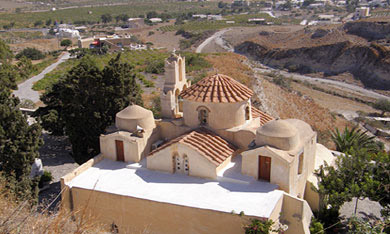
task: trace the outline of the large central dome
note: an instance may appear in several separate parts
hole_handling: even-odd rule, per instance
[[[179,95],[184,99],[197,102],[202,102],[225,103],[231,103],[244,101],[249,99],[253,95],[253,91],[248,88],[237,81],[225,75],[218,74],[204,78],[197,83],[185,90],[183,90]]]

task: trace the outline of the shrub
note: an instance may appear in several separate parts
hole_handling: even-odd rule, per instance
[[[72,45],[72,41],[68,39],[63,39],[65,40],[62,40],[60,44],[61,46],[68,47]]]
[[[313,234],[324,234],[324,230],[322,229],[324,229],[322,223],[318,221],[313,217],[312,217],[310,225],[310,233]]]
[[[47,183],[52,181],[53,177],[50,171],[44,171],[43,175],[40,178],[39,184],[39,188],[42,188],[45,184],[46,183]]]
[[[39,60],[45,58],[45,55],[39,50],[35,48],[25,48],[15,56],[18,59],[22,58],[23,56],[28,58],[32,60]]]
[[[163,74],[165,72],[164,65],[164,61],[163,59],[159,59],[157,60],[153,60],[148,62],[146,67],[145,72],[149,73],[158,74]]]
[[[274,224],[275,223],[271,220],[264,220],[252,219],[250,224],[246,226],[244,226],[245,234],[268,234],[272,232],[283,232],[287,230],[289,226],[285,225],[278,225],[280,226],[276,229],[271,228]]]

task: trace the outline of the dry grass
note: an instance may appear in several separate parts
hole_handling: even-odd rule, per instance
[[[342,129],[346,126],[351,125],[348,121],[330,112],[329,109],[322,107],[310,98],[306,96],[301,96],[294,92],[289,91],[274,84],[265,79],[261,81],[265,95],[268,99],[259,101],[265,102],[265,105],[270,107],[273,112],[278,114],[280,118],[284,119],[287,118],[294,118],[302,120],[308,123],[318,134],[318,142],[323,144],[329,148],[334,148],[333,142],[331,140],[330,135],[330,131],[336,128]]]
[[[209,72],[208,71],[208,75],[212,75],[218,73],[224,74],[233,78],[237,80],[246,86],[251,87],[253,77],[253,73],[250,67],[245,64],[246,58],[240,55],[232,53],[221,53],[219,54],[211,54],[206,57],[206,60],[212,64],[214,70]]]
[[[62,233],[75,233],[79,234],[84,233],[100,233],[104,232],[102,225],[96,222],[94,218],[87,212],[83,211],[71,212],[61,209],[56,212],[52,212],[48,211],[49,205],[37,207],[38,206],[33,206],[27,201],[17,202],[4,186],[4,182],[0,182],[0,233],[40,233],[38,234],[51,233],[55,234]]]

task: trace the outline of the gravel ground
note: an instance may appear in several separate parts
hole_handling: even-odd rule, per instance
[[[69,141],[66,137],[62,137],[52,136],[44,132],[43,137],[45,143],[39,150],[44,169],[51,172],[53,177],[53,180],[48,189],[47,189],[39,193],[39,203],[49,203],[53,201],[61,191],[60,184],[60,178],[73,170],[78,167],[78,164],[74,162],[74,161],[70,155],[71,150],[71,146]],[[50,208],[54,208],[57,204],[60,199],[60,195],[53,203]]]
[[[382,208],[380,204],[378,202],[372,201],[367,198],[363,199],[365,200],[359,200],[358,203],[357,209],[356,216],[363,218],[375,219],[379,219],[381,218],[380,211]],[[354,199],[350,202],[347,202],[341,207],[340,212],[340,216],[344,218],[348,218],[354,215],[355,204],[356,202],[356,198],[352,198]]]

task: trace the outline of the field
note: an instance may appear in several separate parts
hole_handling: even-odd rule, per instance
[[[151,11],[155,11],[161,13],[166,12],[173,15],[190,12],[203,13],[216,13],[218,10],[217,3],[209,2],[172,2],[161,4],[153,2],[133,2],[126,5],[90,7],[84,7],[52,11],[41,12],[21,13],[0,13],[0,27],[11,23],[15,23],[14,28],[32,27],[36,21],[41,21],[45,22],[46,20],[51,19],[54,21],[66,23],[89,22],[96,22],[100,21],[100,15],[108,13],[115,17],[116,16],[122,14],[126,14],[130,17],[137,17]]]
[[[138,73],[139,71],[138,78],[145,87],[154,87],[154,83],[153,79],[148,79],[140,73],[153,73],[156,71],[161,71],[164,65],[164,60],[170,55],[167,52],[159,50],[141,50],[139,51],[128,51],[121,53],[121,60],[134,66]],[[43,79],[34,84],[33,89],[37,91],[45,90],[50,87],[66,74],[69,70],[80,62],[80,59],[69,59],[69,60],[61,64],[51,72],[45,75]],[[210,66],[203,58],[203,55],[186,52],[183,54],[187,59],[187,72],[189,73],[201,70]],[[100,70],[114,57],[118,55],[114,52],[113,54],[99,55],[92,55],[91,58]]]
[[[20,32],[16,32],[8,31],[6,32],[0,32],[0,39],[5,41],[8,44],[13,44],[21,42],[26,40],[30,40],[39,39],[43,37],[43,36],[42,32],[34,31],[36,32],[26,32],[28,31]]]
[[[197,32],[202,32],[212,30],[218,30],[223,28],[244,26],[249,27],[254,27],[259,25],[248,23],[248,19],[253,18],[262,18],[266,19],[266,21],[276,25],[279,25],[283,23],[289,23],[298,24],[300,20],[296,20],[291,18],[274,18],[269,15],[265,13],[261,13],[259,14],[246,14],[234,15],[224,16],[225,20],[215,21],[202,20],[196,21],[190,21],[186,23],[179,25],[172,25],[160,27],[160,30],[164,32],[172,31],[176,31],[182,29],[186,31]],[[226,23],[226,21],[234,21],[234,23]]]

